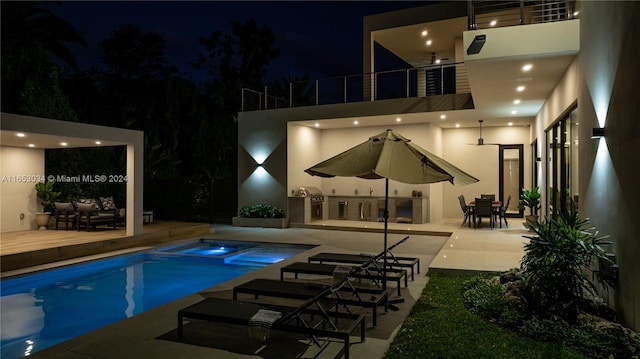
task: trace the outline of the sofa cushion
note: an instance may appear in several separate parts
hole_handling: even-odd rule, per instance
[[[65,211],[75,211],[75,206],[70,202],[54,202],[54,204],[56,211],[62,212]]]
[[[95,208],[95,210],[99,210],[98,211],[102,209],[99,203],[99,202],[92,198],[85,198],[77,200],[76,204],[92,204]]]
[[[114,201],[112,196],[108,197],[100,197],[100,201],[104,210],[114,210],[117,208]]]
[[[98,211],[93,203],[85,203],[77,202],[76,204],[78,212],[84,213],[93,212]]]

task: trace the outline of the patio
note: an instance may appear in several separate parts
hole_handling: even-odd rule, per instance
[[[247,331],[242,329],[227,332],[228,328],[209,325],[193,326],[191,335],[196,336],[191,342],[180,342],[171,339],[171,333],[176,329],[177,310],[202,300],[204,296],[229,297],[233,287],[254,278],[279,278],[279,268],[294,261],[305,261],[308,256],[324,251],[361,253],[374,251],[382,246],[382,235],[379,228],[357,229],[361,222],[333,221],[320,224],[325,230],[309,228],[270,229],[258,228],[240,228],[227,225],[215,225],[215,233],[193,236],[232,240],[314,244],[318,246],[307,252],[193,295],[181,299],[34,354],[34,358],[45,357],[69,358],[86,357],[117,358],[161,357],[184,358],[203,358],[207,357],[242,358],[256,357],[273,358],[296,357],[288,351],[301,349],[299,345],[290,346],[290,341],[264,342],[270,348],[264,349],[258,344],[256,354],[238,350],[238,346],[224,346],[227,339],[247,344],[247,340],[239,340]],[[400,310],[381,315],[378,328],[367,330],[367,342],[352,344],[351,349],[352,358],[382,358],[395,333],[428,281],[428,270],[503,270],[518,266],[523,253],[524,239],[521,234],[527,233],[517,219],[512,220],[510,229],[476,230],[458,226],[461,219],[451,218],[436,224],[410,225],[393,223],[389,225],[389,245],[405,236],[399,232],[411,232],[411,239],[394,250],[397,255],[410,255],[420,257],[422,265],[421,274],[403,290],[404,303],[397,304]],[[340,343],[332,343],[319,354],[316,347],[309,347],[301,357],[334,358],[339,357]],[[170,227],[184,225],[166,223],[165,229],[171,232]],[[145,230],[155,228],[154,224],[145,226]],[[40,240],[42,246],[50,244]],[[59,241],[73,241],[68,238]]]

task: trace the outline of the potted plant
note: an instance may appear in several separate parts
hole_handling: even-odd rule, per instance
[[[37,197],[40,203],[43,207],[43,212],[39,212],[35,213],[36,217],[36,222],[40,229],[47,229],[47,226],[51,212],[55,209],[54,202],[58,199],[62,192],[55,192],[53,189],[53,185],[55,184],[55,180],[50,180],[46,182],[39,182],[35,184],[35,188]]]
[[[274,206],[266,204],[256,204],[258,205],[243,206],[239,212],[239,216],[231,218],[233,226],[250,227],[283,228],[287,228],[289,223],[288,217],[286,218],[284,210]]]
[[[519,200],[519,209],[523,211],[525,207],[529,208],[529,215],[525,215],[525,221],[524,225],[526,228],[530,228],[529,222],[538,222],[538,211],[540,208],[540,201],[541,195],[538,187],[537,186],[529,190],[523,188],[522,193]]]

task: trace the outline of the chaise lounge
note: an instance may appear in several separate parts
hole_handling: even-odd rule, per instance
[[[309,263],[317,262],[322,264],[326,262],[331,263],[339,263],[356,264],[361,265],[368,262],[373,258],[375,260],[374,264],[382,264],[383,252],[377,255],[363,254],[330,253],[324,252],[312,256],[307,259]],[[392,253],[392,249],[409,239],[409,235],[387,249],[387,267],[393,269],[394,267],[407,268],[411,270],[411,280],[414,280],[414,271],[420,274],[420,259],[416,257],[408,257],[396,256]]]
[[[347,277],[362,280],[371,280],[374,284],[379,285],[378,282],[384,279],[388,281],[396,282],[398,296],[401,296],[401,282],[404,277],[405,288],[408,286],[407,274],[406,270],[393,268],[387,269],[386,277],[379,271],[374,269],[364,268],[360,266],[348,266],[355,270],[352,270]],[[326,276],[334,276],[338,264],[326,264],[299,262],[295,262],[280,268],[280,280],[284,280],[284,273],[293,273],[296,280],[299,274],[306,274]]]
[[[268,330],[274,330],[309,335],[314,344],[322,347],[318,338],[324,337],[342,340],[345,359],[349,359],[350,335],[356,328],[360,327],[360,341],[365,342],[365,316],[356,314],[333,312],[329,315],[327,309],[337,304],[337,300],[331,300],[327,297],[335,287],[335,285],[323,290],[297,307],[293,307],[269,304],[257,303],[217,298],[208,298],[178,311],[178,337],[184,337],[184,319],[194,319],[248,326],[251,332],[251,324],[262,309],[281,313],[282,317],[274,321]],[[344,280],[335,284],[340,286]],[[325,346],[330,343],[327,339]]]
[[[253,294],[257,299],[259,295],[275,297],[306,300],[313,297],[330,285],[319,283],[306,283],[300,282],[280,281],[272,279],[254,279],[233,288],[233,299],[237,300],[238,294]],[[371,308],[373,317],[372,320],[373,327],[377,326],[377,307],[383,305],[386,313],[388,306],[388,291],[382,291],[370,288],[355,288],[349,281],[345,281],[343,286],[334,291],[332,296],[337,300],[339,305],[343,305],[349,313],[350,312],[349,305],[367,308]]]

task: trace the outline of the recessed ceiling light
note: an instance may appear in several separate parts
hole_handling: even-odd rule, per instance
[[[525,90],[525,86],[519,86],[515,89],[519,92],[521,92]]]
[[[514,123],[510,122],[509,121],[508,126],[512,126],[513,124]]]
[[[18,137],[22,137],[20,138],[27,136],[23,133],[17,133],[16,136]]]
[[[490,22],[490,26],[495,26],[497,24],[497,20],[493,20]]]
[[[434,63],[438,64],[442,61],[439,59],[438,59],[434,61],[436,62]]]
[[[455,127],[458,128],[460,127],[460,124],[456,124]]]
[[[517,114],[517,111],[516,110],[512,110],[511,113],[513,115]]]
[[[101,141],[95,141],[95,144],[100,145],[101,143]]]
[[[573,14],[574,17],[579,15],[579,11],[575,11]]]
[[[526,72],[530,71],[532,68],[532,64],[525,64],[522,68],[523,71]]]
[[[432,44],[432,40],[427,40],[426,43],[427,46],[430,46]]]
[[[65,142],[61,142],[60,145],[62,146],[66,146],[69,144]]]
[[[517,99],[512,102],[517,105],[521,103],[521,100],[519,99]]]
[[[31,148],[35,147],[35,144],[28,144],[28,147],[33,147]]]
[[[427,35],[429,33],[425,30],[423,30],[421,34],[423,37]]]
[[[446,117],[446,115],[442,114],[441,116],[440,114],[440,119],[445,119]]]
[[[354,125],[358,125],[359,123],[357,120],[353,122]]]
[[[397,119],[396,117],[396,122],[401,122],[402,120],[399,116]]]
[[[315,123],[314,127],[315,125],[315,127],[319,127],[319,123]]]

